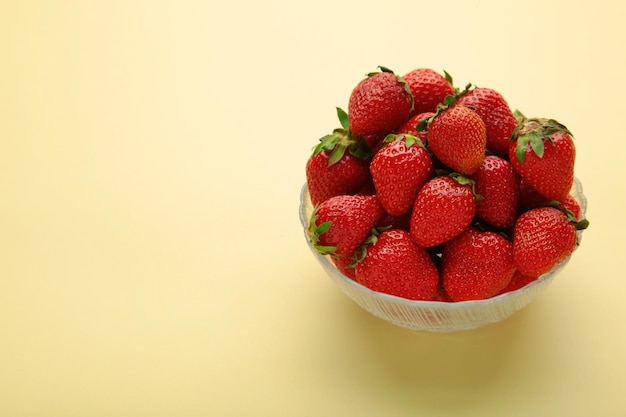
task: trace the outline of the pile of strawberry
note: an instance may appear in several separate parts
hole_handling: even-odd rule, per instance
[[[454,87],[451,76],[421,67],[400,77],[384,66],[356,84],[349,98],[348,111],[336,108],[341,127],[320,139],[306,165],[307,186],[314,209],[308,231],[311,242],[320,253],[328,255],[340,272],[372,290],[414,300],[460,301],[485,299],[520,288],[540,277],[572,254],[577,244],[577,230],[588,227],[578,203],[570,194],[574,179],[575,148],[572,135],[566,127],[552,119],[530,118],[512,111],[502,95],[493,89],[468,85],[462,90]]]

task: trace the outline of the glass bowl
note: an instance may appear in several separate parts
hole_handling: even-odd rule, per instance
[[[343,293],[368,312],[395,325],[409,329],[436,332],[450,332],[473,329],[492,323],[502,321],[529,304],[540,292],[544,291],[554,278],[568,263],[571,256],[564,260],[552,270],[520,289],[484,300],[453,302],[425,301],[416,301],[373,291],[342,274],[332,263],[328,255],[322,255],[313,246],[308,237],[307,230],[313,209],[309,196],[306,182],[301,191],[300,218],[308,246],[327,274]],[[582,185],[576,177],[571,194],[581,206],[581,214],[584,219],[586,213],[587,203],[582,191]],[[582,237],[582,231],[578,231],[578,239]]]

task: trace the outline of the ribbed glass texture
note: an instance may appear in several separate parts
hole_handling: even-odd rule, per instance
[[[516,291],[504,294],[485,300],[457,302],[414,301],[370,290],[339,272],[327,256],[321,255],[313,246],[309,240],[307,230],[313,208],[309,198],[308,189],[305,183],[301,191],[300,218],[304,231],[306,241],[312,252],[328,275],[341,291],[365,310],[378,317],[399,326],[410,329],[434,332],[450,332],[472,329],[504,320],[527,305],[552,282],[553,278],[566,266],[571,257],[565,260],[551,271],[543,275],[539,279]],[[586,212],[587,202],[583,194],[581,182],[576,178],[570,194],[580,203],[583,218]],[[579,241],[582,237],[582,231],[579,231]]]

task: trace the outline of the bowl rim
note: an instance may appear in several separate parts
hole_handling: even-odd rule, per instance
[[[341,273],[332,263],[327,256],[320,253],[315,249],[309,238],[307,231],[310,220],[306,210],[313,210],[310,200],[306,181],[300,190],[300,204],[299,215],[301,224],[304,229],[304,233],[307,244],[317,259],[336,274],[346,284],[373,297],[379,298],[386,301],[413,307],[421,307],[440,308],[449,310],[464,309],[472,307],[488,306],[516,298],[531,291],[537,286],[542,285],[549,280],[569,262],[573,254],[577,250],[579,245],[575,247],[574,252],[551,270],[541,275],[535,280],[516,290],[504,293],[485,299],[448,302],[444,301],[424,300],[412,300],[401,297],[372,290]],[[586,218],[587,200],[583,193],[582,182],[575,176],[572,188],[575,192],[575,197],[580,204],[582,217]],[[582,237],[582,230],[578,230],[577,234],[579,243]]]

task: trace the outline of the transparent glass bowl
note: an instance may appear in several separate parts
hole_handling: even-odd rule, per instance
[[[571,256],[535,281],[518,290],[500,295],[486,300],[456,302],[416,301],[373,291],[340,273],[327,256],[320,254],[310,242],[307,231],[313,208],[309,197],[308,188],[306,182],[301,191],[300,218],[307,243],[312,252],[333,282],[351,299],[371,314],[401,327],[432,332],[451,332],[476,328],[503,320],[527,305],[552,282],[554,278],[568,263]],[[587,204],[580,181],[576,178],[570,194],[580,203],[582,216],[585,216]],[[579,241],[583,231],[578,231]]]

